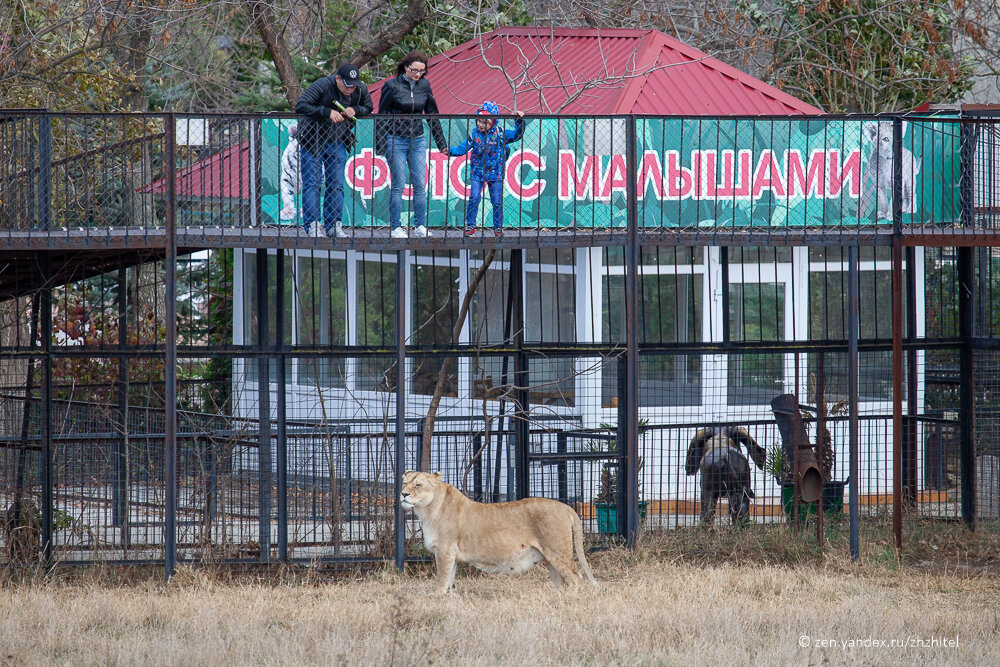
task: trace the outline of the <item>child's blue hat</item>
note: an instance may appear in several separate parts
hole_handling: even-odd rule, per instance
[[[494,116],[499,114],[499,110],[498,106],[495,102],[491,101],[485,101],[479,108],[476,112],[477,115],[483,114],[488,115]]]

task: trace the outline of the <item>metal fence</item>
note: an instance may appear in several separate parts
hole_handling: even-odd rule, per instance
[[[345,165],[341,235],[330,218],[307,222],[293,116],[0,114],[0,259],[0,488],[2,561],[163,562],[170,571],[178,560],[403,560],[422,556],[416,527],[395,503],[402,469],[429,467],[476,499],[492,503],[536,494],[574,505],[592,542],[705,521],[705,468],[689,469],[688,450],[703,428],[743,428],[772,461],[783,448],[770,401],[791,393],[806,413],[807,438],[825,444],[826,480],[834,510],[952,518],[988,527],[1000,516],[1000,459],[995,430],[1000,255],[993,237],[1000,206],[1000,126],[993,118],[948,115],[751,118],[529,117],[502,153],[502,235],[494,235],[490,195],[469,214],[473,156],[445,154],[470,136],[472,117],[427,117],[426,192],[405,188],[399,198],[398,222],[409,233],[393,235],[392,152],[382,119],[360,119]],[[788,481],[766,461],[749,462],[747,519],[771,523],[790,519]],[[716,509],[717,520],[729,521],[729,496]],[[516,134],[519,120],[509,116],[498,125]],[[318,210],[336,196],[328,180]],[[430,235],[416,236],[422,214]]]

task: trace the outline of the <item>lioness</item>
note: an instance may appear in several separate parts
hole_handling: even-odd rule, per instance
[[[435,555],[439,588],[442,593],[450,591],[453,585],[458,561],[467,562],[486,572],[521,573],[540,562],[545,562],[556,589],[568,582],[574,588],[578,586],[581,578],[573,559],[574,548],[587,578],[592,584],[596,582],[584,554],[582,523],[575,511],[567,505],[550,499],[530,498],[518,501],[492,504],[478,503],[464,496],[457,488],[442,481],[441,474],[407,471],[404,475],[400,502],[403,508],[413,510],[421,523],[425,544]]]

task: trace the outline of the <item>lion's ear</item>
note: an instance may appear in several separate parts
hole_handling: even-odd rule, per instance
[[[406,470],[405,472],[404,470],[403,476],[405,476],[413,473],[415,471],[410,470]]]
[[[442,479],[442,474],[440,471],[433,473],[433,476],[440,480]]]

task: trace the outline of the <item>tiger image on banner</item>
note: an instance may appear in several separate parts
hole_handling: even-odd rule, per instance
[[[295,220],[298,216],[296,197],[301,191],[302,184],[299,149],[299,143],[297,139],[298,125],[294,124],[288,128],[289,137],[287,145],[282,154],[280,162],[280,174],[279,189],[283,206],[279,214],[280,221]]]

